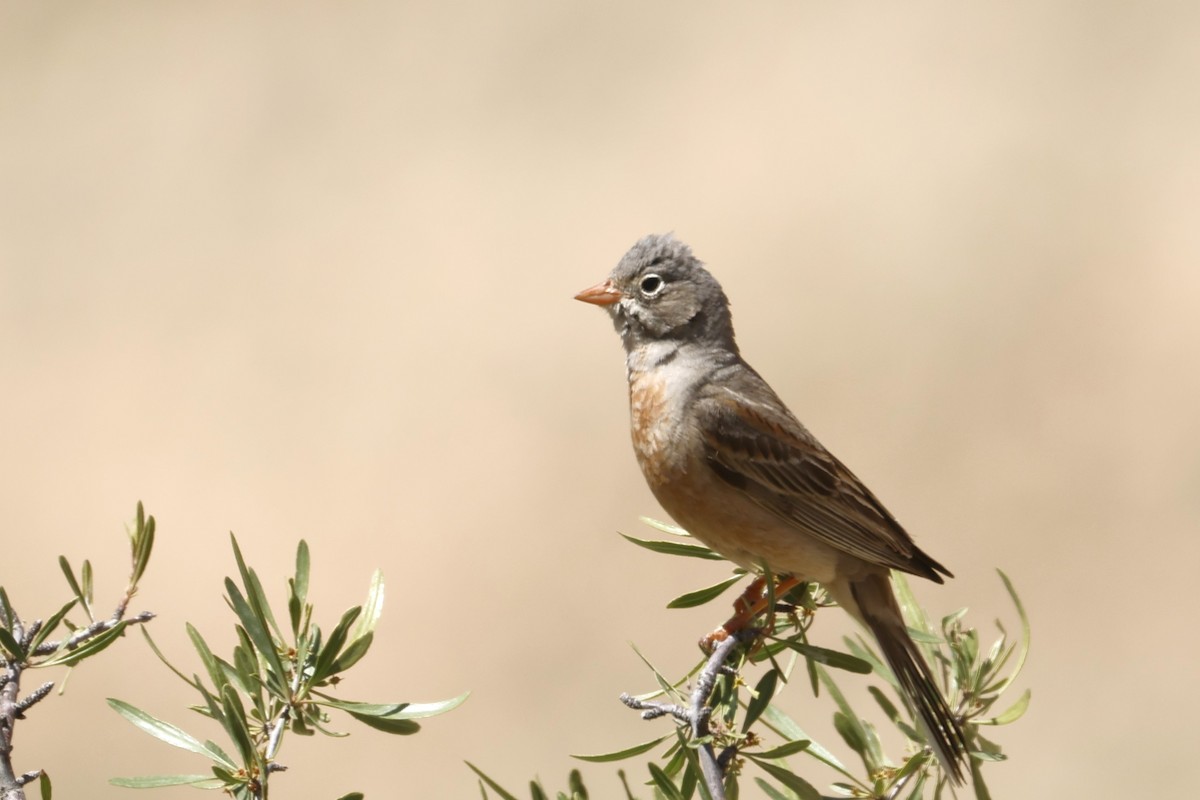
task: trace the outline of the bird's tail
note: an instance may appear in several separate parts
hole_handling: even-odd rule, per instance
[[[869,628],[879,644],[884,657],[897,679],[943,768],[956,785],[964,783],[964,771],[968,758],[966,738],[961,726],[940,691],[930,668],[909,634],[891,587],[888,573],[882,572],[857,579],[834,594],[841,604]],[[854,606],[843,603],[847,587]]]

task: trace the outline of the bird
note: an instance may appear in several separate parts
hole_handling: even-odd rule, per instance
[[[729,301],[720,284],[686,244],[670,234],[651,234],[634,243],[605,280],[576,294],[575,299],[607,310],[625,349],[632,443],[641,471],[658,503],[691,536],[747,571],[820,583],[837,603],[872,633],[947,775],[961,785],[968,757],[966,735],[908,630],[891,585],[891,569],[943,583],[952,573],[922,550],[864,483],[818,441],[740,354],[733,328]],[[754,611],[736,606],[744,623]]]

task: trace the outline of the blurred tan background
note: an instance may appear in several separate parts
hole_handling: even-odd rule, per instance
[[[313,547],[315,598],[327,626],[364,595],[371,570],[382,567],[390,587],[377,647],[340,689],[348,699],[433,700],[473,690],[469,703],[410,738],[391,738],[348,723],[351,739],[286,742],[282,797],[477,797],[467,758],[519,792],[535,773],[561,788],[573,753],[603,752],[666,732],[619,706],[616,694],[653,685],[628,641],[673,673],[694,662],[693,642],[727,610],[665,611],[667,599],[723,576],[723,566],[671,560],[627,546],[614,531],[647,535],[637,516],[658,513],[629,452],[621,346],[603,314],[572,301],[644,233],[674,229],[726,284],[744,352],[826,444],[863,477],[957,580],[920,593],[937,614],[966,605],[990,636],[992,617],[1017,623],[992,568],[1009,571],[1033,615],[1032,709],[1020,725],[992,732],[1013,759],[988,771],[997,798],[1126,797],[1165,793],[1199,745],[1194,582],[1200,559],[1200,369],[1200,4],[1176,3],[642,3],[525,3],[206,4],[202,3],[5,3],[0,15],[0,501],[3,512],[3,584],[25,614],[49,614],[66,595],[54,558],[94,559],[101,598],[116,597],[125,575],[123,527],[141,498],[160,523],[160,543],[135,607],[158,611],[153,633],[178,663],[195,667],[184,620],[228,648],[233,619],[220,600],[232,529],[278,598],[299,537]],[[17,731],[17,767],[48,767],[61,797],[131,797],[104,782],[113,775],[198,771],[200,760],[149,739],[107,710],[112,695],[210,736],[184,688],[134,636],[72,676],[67,697],[47,699]],[[793,693],[787,709],[819,732],[830,707]],[[583,765],[596,797],[618,796],[613,767]],[[817,639],[835,646],[849,625],[835,612],[818,622]]]

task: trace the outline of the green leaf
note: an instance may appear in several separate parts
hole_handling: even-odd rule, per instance
[[[313,693],[324,699],[317,701],[321,705],[353,713],[371,716],[384,717],[392,716],[405,709],[409,705],[405,703],[383,704],[376,704],[336,700],[318,692]]]
[[[333,669],[337,658],[349,635],[350,627],[360,615],[362,610],[360,606],[355,606],[345,612],[337,625],[318,654],[312,677],[313,683],[318,683],[335,674]]]
[[[82,564],[81,573],[81,582],[86,605],[90,608],[94,600],[94,584],[93,569],[90,560],[85,559]]]
[[[991,719],[983,719],[973,720],[978,724],[1000,726],[1010,724],[1020,719],[1026,712],[1030,703],[1031,697],[1031,690],[1027,689],[1020,697],[1016,703],[1004,712]]]
[[[52,800],[52,789],[50,777],[45,770],[41,770],[39,777],[39,793],[42,800]]]
[[[1031,630],[1029,620],[1025,609],[1011,581],[1003,571],[997,570],[1017,610],[1021,622],[1022,630],[1021,640],[1017,655],[1017,660],[1011,673],[995,687],[995,692],[1000,692],[1007,688],[1019,675],[1023,669],[1028,653],[1031,637]]]
[[[352,642],[374,633],[382,612],[385,595],[385,586],[382,571],[376,570],[372,576],[367,599],[362,608],[362,612],[351,636]]]
[[[108,780],[111,785],[127,788],[159,788],[173,786],[189,785],[198,788],[216,789],[221,787],[224,783],[210,775],[158,775],[154,776],[128,777],[116,777]]]
[[[128,624],[128,620],[122,620],[111,628],[85,641],[74,649],[60,649],[44,661],[37,663],[35,667],[45,667],[61,665],[72,666],[104,650],[123,635],[123,631]]]
[[[29,648],[29,652],[35,652],[37,649],[62,622],[66,615],[78,602],[78,598],[71,600],[50,617],[37,633],[31,641]]]
[[[139,626],[140,631],[150,648],[163,664],[167,666],[173,673],[186,683],[194,687],[196,684],[173,665],[164,655],[151,636],[146,626]]]
[[[934,634],[928,633],[910,626],[905,629],[910,637],[917,643],[939,646],[945,643],[944,637]]]
[[[7,593],[4,588],[0,585],[0,626],[7,628],[12,628],[17,620],[17,615],[10,602]],[[60,563],[62,558],[60,555]]]
[[[359,714],[382,716],[393,719],[417,719],[431,717],[445,713],[461,705],[470,695],[469,691],[448,700],[424,703],[371,704],[340,701],[318,692],[313,693],[321,697],[320,704]],[[386,708],[393,709],[384,713],[379,711]]]
[[[897,724],[903,720],[897,708],[885,694],[881,690],[874,686],[869,686],[868,690],[884,712],[887,717],[893,724]]]
[[[834,717],[835,728],[851,748],[860,755],[868,772],[872,773],[882,765],[874,761],[868,748],[870,738],[861,720],[850,706],[845,697],[825,669],[820,666],[816,667],[821,681],[840,710]]]
[[[647,764],[654,786],[669,800],[685,800],[682,794],[669,777],[657,764],[651,762]]]
[[[340,800],[364,800],[365,795],[360,792],[351,792],[337,799]]]
[[[791,741],[795,740],[812,739],[793,720],[781,711],[774,705],[768,705],[763,714],[762,718],[769,728],[786,740]],[[813,740],[805,752],[850,778],[856,779],[837,757],[817,742]]]
[[[244,764],[248,766],[256,765],[259,759],[249,728],[249,723],[241,699],[232,686],[226,685],[221,693],[220,698],[224,721],[224,726],[233,741]]]
[[[310,558],[309,549],[305,540],[301,539],[297,547],[295,575],[290,585],[289,611],[294,635],[298,637],[304,608],[307,602],[311,562]]]
[[[789,770],[783,767],[747,754],[748,758],[765,771],[774,779],[796,794],[802,800],[821,800],[821,795],[812,785]]]
[[[570,757],[583,761],[598,763],[610,762],[622,760],[642,754],[654,748],[668,738],[670,733],[647,742],[635,745],[625,749],[608,753],[589,755],[574,754]]]
[[[839,711],[834,714],[834,724],[835,728],[847,746],[867,762],[865,735],[860,724],[856,725],[854,719]]]
[[[178,727],[158,719],[123,701],[108,697],[107,702],[115,711],[141,730],[170,745],[202,755],[231,769],[237,768],[227,758],[223,759],[209,747]]]
[[[568,779],[568,787],[572,794],[572,798],[579,798],[579,800],[588,800],[589,797],[588,792],[583,782],[581,774],[578,769],[572,769],[569,774]]]
[[[368,632],[360,637],[352,639],[342,652],[338,656],[330,667],[329,675],[336,675],[346,671],[359,661],[368,651],[373,641],[373,633]]]
[[[21,662],[25,660],[26,654],[25,650],[17,641],[7,627],[0,627],[0,645],[7,654],[6,661]]]
[[[64,575],[73,593],[84,609],[85,612],[91,621],[94,621],[86,598],[82,588],[77,580],[73,570],[65,556],[60,555],[58,560],[60,568]]]
[[[689,543],[645,540],[637,538],[621,533],[622,537],[636,545],[655,552],[664,554],[713,560],[724,560],[723,557],[706,547]]]
[[[777,668],[771,668],[761,677],[754,689],[754,695],[747,705],[745,717],[742,726],[742,731],[746,732],[761,715],[770,703],[774,696],[780,673]]]
[[[769,750],[748,754],[760,759],[781,759],[802,751],[807,749],[812,743],[810,740],[803,739],[785,743]]]
[[[225,578],[226,591],[233,609],[253,642],[258,653],[266,660],[269,667],[279,681],[283,682],[287,673],[282,663],[275,643],[267,629],[268,624],[263,616],[248,603],[235,583],[229,578]]]
[[[756,784],[766,795],[769,800],[793,800],[793,798],[780,792],[761,778],[754,778]]]
[[[228,682],[224,672],[215,656],[198,630],[190,623],[185,623],[186,631],[204,666],[210,680],[219,693]]]
[[[880,768],[886,765],[886,760],[883,754],[882,746],[877,734],[875,727],[872,723],[865,721],[861,721],[861,729],[865,736],[865,745],[868,762],[872,768],[872,775]]]
[[[640,519],[643,523],[661,532],[673,535],[690,538],[690,534],[683,528],[671,523],[665,522],[646,516],[641,516]]]
[[[809,659],[825,665],[859,674],[870,674],[873,670],[872,664],[849,654],[809,644],[796,639],[781,640],[789,647]]]
[[[131,541],[132,570],[129,581],[130,587],[136,587],[147,567],[154,543],[156,526],[154,517],[145,518],[143,504],[139,501],[137,507],[136,529]]]
[[[372,728],[388,733],[399,735],[410,735],[420,731],[420,725],[410,719],[391,717],[384,717],[348,712],[356,719]]]
[[[972,759],[971,764],[972,789],[974,793],[976,800],[991,800],[990,792],[983,778],[981,770],[982,766],[982,762]]]
[[[491,778],[470,762],[467,760],[466,765],[474,772],[475,772],[484,783],[499,795],[502,800],[517,800],[519,799],[501,787]]]
[[[667,608],[689,608],[704,604],[718,597],[731,586],[742,579],[743,575],[735,575],[714,585],[682,595],[672,600],[667,604]]]

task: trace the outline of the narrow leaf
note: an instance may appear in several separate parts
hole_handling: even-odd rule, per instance
[[[350,627],[360,615],[362,610],[360,606],[356,606],[346,611],[320,651],[317,655],[317,660],[313,673],[313,682],[319,682],[334,674],[333,667],[349,635]]]
[[[808,748],[812,743],[810,740],[805,739],[789,742],[766,751],[752,753],[748,754],[760,759],[781,759],[802,751]]]
[[[654,786],[669,800],[685,800],[682,794],[669,777],[657,764],[651,762],[647,764]]]
[[[286,674],[275,643],[267,629],[267,624],[263,617],[252,609],[232,579],[226,577],[225,584],[227,594],[235,612],[260,655],[264,657],[277,678],[282,681]]]
[[[66,615],[78,603],[78,599],[72,599],[47,620],[47,621],[37,633],[30,643],[29,652],[35,652],[36,650],[62,622]]]
[[[698,545],[680,542],[657,541],[640,539],[621,533],[622,537],[634,544],[654,552],[671,555],[690,557],[712,560],[723,560],[723,557],[708,548]]]
[[[1016,703],[1004,712],[992,719],[983,719],[975,720],[978,724],[995,725],[1006,725],[1017,721],[1026,713],[1031,699],[1031,690],[1027,689],[1021,696]]]
[[[25,651],[6,627],[0,627],[0,645],[7,654],[6,661],[23,662],[26,655]]]
[[[745,717],[742,726],[742,731],[746,733],[770,703],[774,696],[780,673],[777,669],[771,668],[761,677],[754,689],[754,696],[747,705]]]
[[[812,785],[789,770],[776,764],[756,758],[752,755],[746,754],[750,759],[777,781],[793,792],[802,800],[821,800],[821,795]]]
[[[811,739],[797,724],[774,705],[768,705],[762,717],[767,726],[777,734],[788,740]],[[837,757],[817,742],[813,741],[805,752],[820,761],[832,767],[849,778],[857,780],[848,770]]]
[[[155,776],[127,777],[116,777],[108,780],[111,785],[127,788],[159,788],[173,786],[189,785],[198,788],[218,789],[224,784],[211,775],[157,775]]]
[[[757,786],[762,790],[769,800],[794,800],[794,798],[780,792],[761,778],[757,777],[754,779]]]
[[[254,745],[244,707],[239,696],[232,686],[226,685],[221,693],[220,699],[224,720],[224,726],[233,741],[244,764],[248,766],[255,765],[258,760],[258,754]]]
[[[859,674],[870,674],[873,670],[872,664],[849,654],[809,644],[797,639],[783,640],[787,647],[794,650],[809,659],[825,665]]]
[[[449,700],[427,703],[371,704],[337,700],[319,692],[313,692],[321,699],[317,702],[321,705],[339,709],[355,715],[394,720],[408,720],[425,718],[445,713],[462,704],[469,697],[470,691]]]
[[[62,665],[73,666],[81,661],[98,653],[105,649],[122,636],[125,628],[128,624],[128,620],[122,620],[111,628],[87,640],[74,649],[61,649],[44,661],[38,663],[34,666],[43,667]]]
[[[388,733],[399,735],[409,735],[420,731],[420,725],[410,719],[391,717],[384,717],[348,712],[356,719],[372,728]]]
[[[463,762],[474,772],[475,772],[484,783],[499,795],[502,800],[517,800],[519,799],[504,789],[491,778],[470,762]]]
[[[672,600],[667,604],[667,608],[689,608],[704,604],[718,597],[727,589],[742,579],[743,575],[735,575],[714,585],[682,595]]]
[[[183,681],[194,687],[197,686],[195,682],[186,676],[171,663],[164,655],[151,636],[147,627],[143,625],[139,627],[141,633],[154,653],[164,665]]]
[[[382,613],[385,595],[385,586],[382,571],[376,570],[373,574],[369,588],[367,599],[362,608],[362,612],[351,636],[351,640],[355,641],[374,632]]]
[[[673,535],[690,538],[690,534],[683,528],[671,523],[665,522],[646,516],[641,516],[640,519],[643,523],[661,532]]]
[[[1017,654],[1017,660],[1011,673],[996,686],[996,692],[1002,691],[1010,685],[1019,675],[1023,669],[1028,653],[1031,637],[1031,630],[1029,620],[1025,609],[1011,581],[1003,571],[997,570],[1017,610],[1021,622],[1022,630],[1021,641]]]
[[[196,738],[174,725],[157,719],[126,702],[113,698],[108,698],[107,702],[114,710],[138,728],[172,746],[212,758],[212,753]]]
[[[349,669],[364,657],[373,643],[373,633],[368,632],[357,638],[353,638],[329,668],[329,675],[337,675]]]
[[[621,750],[602,754],[587,755],[575,754],[570,757],[583,761],[598,763],[610,762],[622,760],[642,754],[652,749],[668,738],[670,733],[650,741]]]

